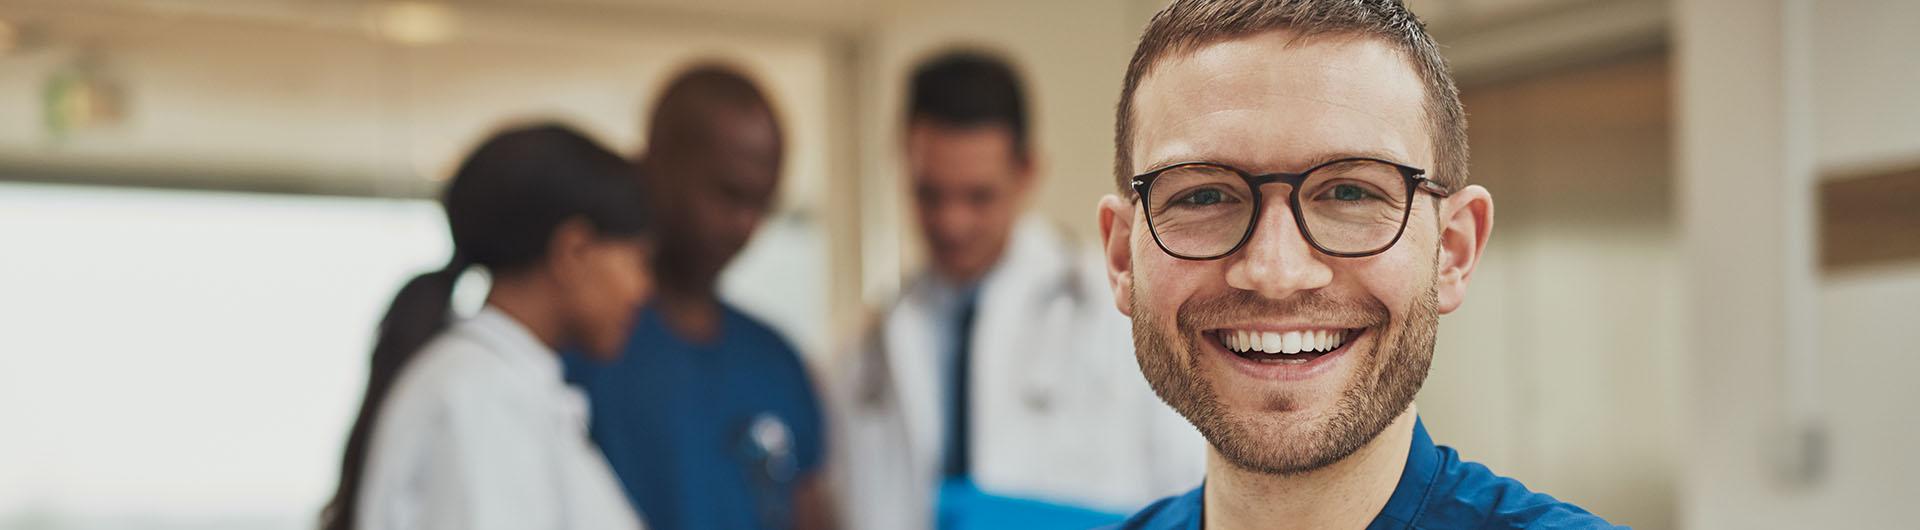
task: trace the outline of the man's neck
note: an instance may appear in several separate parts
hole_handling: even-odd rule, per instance
[[[717,295],[710,286],[705,288],[677,289],[664,287],[670,282],[662,281],[663,288],[659,290],[654,302],[669,330],[684,341],[698,344],[711,343],[717,339],[720,331],[721,313]]]
[[[1203,511],[1207,530],[1354,528],[1364,528],[1380,513],[1396,488],[1403,470],[1411,442],[1416,415],[1412,406],[1375,438],[1347,457],[1329,466],[1299,475],[1273,475],[1242,469],[1228,462],[1213,448],[1209,447]]]

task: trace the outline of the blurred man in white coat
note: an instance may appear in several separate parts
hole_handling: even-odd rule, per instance
[[[1204,462],[1195,455],[1203,445],[1197,433],[1157,399],[1133,365],[1129,322],[1114,313],[1098,249],[1023,209],[1036,182],[1036,161],[1029,144],[1025,102],[1017,75],[1007,63],[986,53],[956,52],[933,58],[916,69],[910,90],[905,148],[916,215],[929,267],[912,276],[868,331],[860,348],[837,373],[835,458],[845,522],[850,529],[1082,528],[1114,521],[1156,497],[1198,486]]]

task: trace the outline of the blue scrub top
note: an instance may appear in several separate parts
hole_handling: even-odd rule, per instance
[[[817,470],[823,453],[821,406],[798,353],[772,329],[724,303],[718,339],[709,344],[692,344],[677,337],[654,307],[643,308],[621,359],[606,365],[577,354],[566,355],[567,379],[583,387],[591,403],[590,432],[649,528],[656,530],[697,529],[769,529],[790,527],[792,482]]]
[[[1403,473],[1395,490],[1382,510],[1368,526],[1369,530],[1412,529],[1611,529],[1616,527],[1577,506],[1559,501],[1549,495],[1533,492],[1517,481],[1496,475],[1483,465],[1462,461],[1453,449],[1435,445],[1420,421],[1416,420],[1414,435]],[[1157,501],[1116,528],[1127,530],[1201,530],[1204,485],[1183,495]]]

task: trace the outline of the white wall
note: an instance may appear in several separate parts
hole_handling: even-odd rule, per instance
[[[0,293],[0,323],[0,452],[0,528],[307,528],[334,482],[340,447],[356,406],[375,323],[405,278],[443,262],[448,250],[439,208],[427,201],[273,196],[0,183]]]
[[[1887,528],[1912,526],[1907,506],[1920,492],[1912,477],[1920,471],[1920,425],[1911,409],[1920,392],[1911,380],[1920,367],[1914,322],[1920,321],[1920,266],[1910,264],[1828,273],[1807,281],[1796,269],[1817,262],[1817,247],[1804,239],[1819,179],[1920,160],[1920,98],[1912,88],[1919,42],[1906,23],[1920,13],[1912,2],[1855,0],[1750,2],[1680,1],[1676,13],[1683,137],[1683,182],[1697,234],[1692,241],[1686,475],[1681,508],[1688,528]],[[1795,429],[1803,421],[1825,442],[1796,447]]]
[[[1920,48],[1920,33],[1914,32],[1913,21],[1920,20],[1920,2],[1897,0],[1822,0],[1811,11],[1810,29],[1813,40],[1811,82],[1815,119],[1818,166],[1830,172],[1871,169],[1890,164],[1920,164]]]
[[[1920,368],[1920,296],[1920,263],[1908,263],[1827,275],[1821,286],[1821,385],[1830,435],[1828,477],[1821,485],[1777,505],[1786,515],[1780,527],[1842,526],[1890,528],[1913,524],[1904,509],[1920,495],[1920,457],[1912,453],[1920,444],[1920,416],[1912,408],[1920,402],[1920,387],[1913,380]],[[1839,178],[1863,170],[1920,165],[1920,36],[1909,22],[1920,19],[1920,3],[1896,0],[1826,0],[1811,11],[1812,100],[1818,165],[1823,175]]]
[[[1443,318],[1432,373],[1419,398],[1420,411],[1436,441],[1534,488],[1636,528],[1671,528],[1675,518],[1677,389],[1682,347],[1677,232],[1672,220],[1667,71],[1662,55],[1646,55],[1573,70],[1464,88],[1463,100],[1472,117],[1473,182],[1488,187],[1496,202],[1493,238],[1461,311]]]
[[[1828,476],[1816,489],[1795,493],[1764,512],[1781,514],[1775,528],[1847,527],[1858,528],[1895,528],[1912,524],[1908,505],[1920,495],[1920,458],[1913,456],[1913,449],[1920,446],[1920,424],[1913,407],[1920,402],[1920,388],[1912,379],[1920,370],[1920,310],[1920,267],[1908,266],[1856,271],[1827,278],[1821,286],[1820,320],[1825,341],[1821,350],[1826,423],[1830,430]]]

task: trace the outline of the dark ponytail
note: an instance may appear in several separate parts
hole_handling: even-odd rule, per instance
[[[507,130],[488,139],[467,158],[442,196],[455,249],[453,258],[444,268],[414,277],[401,288],[379,324],[363,400],[344,448],[339,483],[331,500],[321,511],[321,530],[348,530],[355,527],[358,493],[375,424],[391,387],[409,361],[449,324],[452,293],[460,276],[473,266],[482,266],[498,276],[534,265],[544,256],[549,237],[560,224],[575,217],[586,218],[603,236],[644,236],[651,224],[637,180],[625,160],[565,126],[548,124]]]

